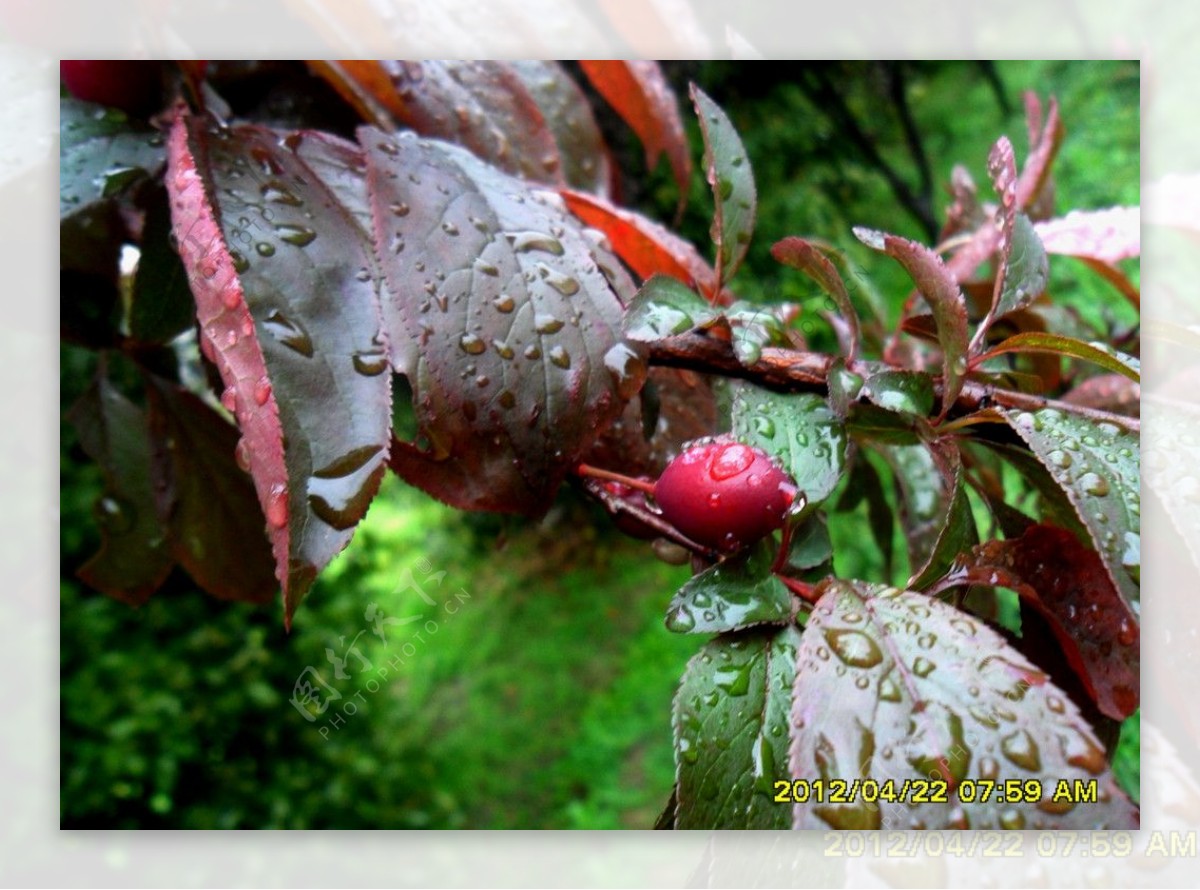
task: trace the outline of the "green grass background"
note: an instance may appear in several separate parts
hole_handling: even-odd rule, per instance
[[[671,635],[663,627],[664,608],[688,571],[659,563],[647,547],[612,533],[601,514],[568,491],[540,524],[459,514],[390,478],[349,548],[322,576],[285,635],[278,606],[262,609],[211,600],[178,572],[149,604],[136,611],[84,588],[73,573],[99,543],[90,512],[102,484],[63,422],[61,482],[61,816],[64,827],[197,828],[649,828],[669,795],[673,775],[669,705],[676,681],[703,638]],[[715,63],[670,68],[676,82],[694,78],[727,110],[742,134],[758,180],[760,209],[756,241],[734,287],[750,299],[811,301],[819,298],[798,274],[777,268],[766,251],[788,234],[817,235],[847,248],[877,284],[879,301],[894,315],[907,289],[893,263],[859,248],[849,227],[862,224],[920,238],[920,230],[895,203],[878,173],[846,152],[842,140],[790,81],[789,66]],[[1007,132],[1023,159],[1026,147],[1019,91],[1058,95],[1069,135],[1056,166],[1060,210],[1138,203],[1139,76],[1136,62],[997,64],[1012,110],[1006,117],[976,65],[948,63],[915,66],[908,94],[940,189],[955,162],[963,162],[989,197],[984,160],[994,138]],[[1053,262],[1055,294],[1094,320],[1136,321],[1129,307],[1066,260]],[[289,702],[296,678],[311,665],[357,710],[338,727],[305,720]],[[894,121],[879,113],[871,82],[849,66],[842,87],[901,175],[913,176]],[[645,171],[636,142],[617,136],[613,146],[631,170],[630,197],[651,213],[668,220],[676,197],[665,169]],[[839,570],[873,578],[882,570],[859,514],[833,524]],[[62,354],[62,399],[67,407],[87,380],[92,356],[67,347]],[[1137,795],[1137,720],[1127,722],[1115,769],[1125,786]],[[372,668],[335,680],[325,649],[340,651],[361,632],[357,647]],[[710,202],[697,176],[683,229],[700,245],[706,236]],[[387,643],[374,635],[364,612],[372,602],[389,617],[418,621],[386,628]],[[406,570],[425,587],[433,606],[402,584]],[[934,200],[939,217],[947,201],[941,191]]]

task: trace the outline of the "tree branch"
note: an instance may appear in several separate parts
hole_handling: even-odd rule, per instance
[[[730,342],[700,333],[688,333],[650,342],[650,363],[746,380],[766,388],[784,391],[827,391],[827,376],[834,357],[826,354],[774,347],[763,348],[759,361],[745,366],[738,360]],[[1053,408],[1098,422],[1111,423],[1136,432],[1140,431],[1140,421],[1136,418],[967,380],[948,415],[947,419],[976,411],[991,404],[1030,411]],[[934,381],[935,394],[940,400],[944,392],[941,381]],[[859,368],[856,362],[849,370],[855,371]]]

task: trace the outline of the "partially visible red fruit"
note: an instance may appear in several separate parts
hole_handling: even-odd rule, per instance
[[[135,115],[145,115],[155,110],[155,106],[160,97],[161,81],[161,61],[109,60],[61,60],[60,65],[60,77],[72,95],[80,99],[118,108]]]
[[[654,498],[664,518],[685,535],[698,543],[726,552],[732,552],[758,540],[780,527],[796,492],[794,482],[763,451],[746,445],[728,436],[696,442],[669,464],[655,485]]]

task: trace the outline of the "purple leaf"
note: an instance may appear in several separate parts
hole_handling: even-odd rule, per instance
[[[792,236],[777,242],[771,249],[772,256],[778,261],[803,271],[821,286],[834,300],[842,317],[849,327],[849,351],[846,357],[847,363],[855,363],[860,338],[858,317],[844,282],[833,263],[814,244],[801,238]]]
[[[151,473],[151,450],[145,414],[101,376],[72,408],[68,416],[78,433],[83,450],[102,468],[106,490],[94,508],[103,535],[100,550],[79,569],[78,576],[88,585],[130,605],[141,605],[160,587],[173,565],[156,508]]]
[[[1103,714],[1120,721],[1134,712],[1139,704],[1140,629],[1136,617],[1117,592],[1096,552],[1083,546],[1072,533],[1049,525],[1032,525],[1017,540],[989,541],[957,559],[950,573],[935,587],[939,591],[961,584],[982,584],[1011,588],[1045,617],[1074,669]]]
[[[171,554],[204,590],[222,599],[267,603],[279,592],[270,546],[263,528],[252,479],[237,466],[235,455],[239,432],[198,397],[170,382],[146,375],[157,509],[166,526]]]
[[[168,182],[176,239],[190,277],[205,351],[217,365],[226,387],[221,399],[235,415],[243,435],[242,454],[254,480],[284,593],[286,624],[319,570],[348,543],[377,488],[386,462],[390,422],[390,377],[374,282],[374,263],[369,236],[362,154],[353,144],[312,132],[283,133],[252,125],[225,129],[181,113],[171,132]]]
[[[827,583],[803,633],[797,661],[791,717],[790,777],[812,783],[819,779],[828,793],[832,780],[870,780],[877,789],[891,787],[891,794],[867,803],[861,792],[844,802],[816,799],[793,805],[795,829],[1137,828],[1138,811],[1116,784],[1102,746],[1066,694],[981,621],[928,596],[878,585],[834,580]],[[1097,802],[1077,803],[1071,791],[1077,781],[1096,788]],[[915,799],[913,782],[929,782],[933,793],[925,802]],[[1065,781],[1069,799],[1054,797]]]
[[[359,134],[367,154],[373,218],[384,276],[384,316],[391,340],[394,368],[410,380],[424,444],[398,443],[391,464],[408,481],[459,508],[536,514],[546,510],[561,480],[642,386],[646,372],[644,349],[621,336],[622,304],[633,295],[633,285],[617,261],[568,214],[558,193],[533,189],[458,149],[405,134],[397,139],[365,127]]]

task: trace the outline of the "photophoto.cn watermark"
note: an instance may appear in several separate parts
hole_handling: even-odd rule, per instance
[[[337,647],[325,648],[326,665],[307,665],[294,681],[290,702],[297,712],[327,740],[342,729],[395,674],[414,658],[472,596],[462,587],[452,590],[442,585],[447,573],[443,570],[434,573],[427,559],[417,561],[417,573],[405,568],[393,593],[401,596],[412,592],[435,611],[401,618],[390,616],[376,603],[368,603],[363,614],[363,626],[352,637],[340,636]],[[367,632],[377,637],[387,651],[386,657],[379,656],[373,661],[364,654],[357,643]]]

